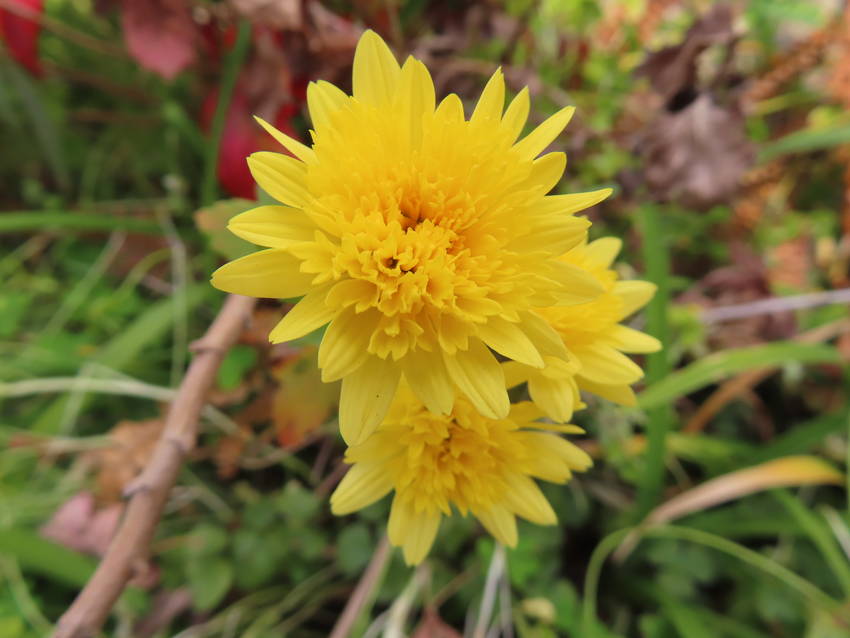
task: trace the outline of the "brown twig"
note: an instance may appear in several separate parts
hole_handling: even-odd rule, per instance
[[[378,544],[367,567],[336,623],[329,638],[347,638],[351,631],[362,609],[369,599],[377,585],[390,554],[390,546],[386,534]]]
[[[256,299],[230,295],[206,334],[192,346],[195,356],[170,407],[162,434],[155,450],[143,472],[126,490],[129,499],[122,522],[97,570],[71,606],[59,620],[52,638],[89,638],[99,630],[136,568],[145,562],[151,541],[170,491],[176,480],[182,461],[195,446],[198,418],[223,356],[238,337],[250,315]]]

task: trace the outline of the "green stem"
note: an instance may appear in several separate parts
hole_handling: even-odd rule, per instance
[[[211,128],[210,140],[207,145],[204,161],[204,171],[200,197],[202,206],[208,206],[216,200],[218,191],[216,178],[217,164],[225,122],[230,105],[237,78],[248,51],[251,33],[251,23],[243,19],[239,24],[236,42],[227,56],[218,96],[218,100]]]
[[[670,372],[670,364],[664,348],[669,342],[669,335],[667,311],[670,303],[670,261],[667,243],[657,207],[650,204],[641,208],[638,215],[638,223],[642,236],[642,253],[648,279],[657,285],[658,290],[647,308],[647,332],[658,338],[663,346],[661,351],[648,355],[646,379],[650,387],[668,376]],[[647,445],[643,475],[638,486],[636,519],[642,519],[658,501],[662,489],[666,451],[666,438],[674,419],[671,406],[666,405],[647,411]]]

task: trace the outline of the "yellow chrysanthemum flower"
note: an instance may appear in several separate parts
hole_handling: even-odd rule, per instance
[[[555,425],[536,422],[545,415],[531,402],[514,403],[505,419],[491,419],[483,416],[464,397],[458,397],[450,414],[441,415],[430,412],[403,382],[385,420],[365,442],[348,448],[345,461],[353,465],[331,497],[332,512],[339,515],[348,514],[367,506],[395,490],[388,525],[390,543],[402,547],[407,564],[417,564],[425,557],[434,541],[442,515],[451,516],[453,505],[462,515],[473,514],[496,539],[512,548],[517,542],[516,515],[542,526],[556,523],[555,513],[533,478],[559,483],[569,481],[573,471],[585,471],[592,463],[588,454],[554,432],[580,433],[581,429],[571,425]]]
[[[591,273],[604,289],[604,294],[589,302],[567,308],[557,307],[542,308],[537,311],[560,334],[561,342],[549,345],[552,356],[544,356],[546,366],[540,370],[517,362],[508,362],[505,367],[509,388],[527,380],[530,397],[552,418],[561,421],[570,421],[574,410],[584,407],[579,398],[579,388],[624,405],[635,405],[635,397],[630,385],[643,377],[643,371],[623,353],[648,353],[658,351],[662,344],[653,337],[619,323],[650,301],[657,287],[652,283],[634,280],[620,281],[611,266],[621,248],[621,240],[607,237],[588,243],[584,242],[561,257],[563,261]]]
[[[353,72],[353,97],[326,82],[311,83],[307,101],[313,124],[313,147],[302,145],[264,122],[260,124],[296,157],[261,151],[247,160],[258,185],[284,205],[260,207],[235,217],[228,227],[236,234],[267,249],[226,264],[213,275],[213,284],[222,290],[252,296],[278,298],[304,297],[269,335],[274,343],[298,338],[328,323],[318,354],[324,381],[342,380],[339,425],[347,443],[361,442],[383,420],[402,374],[429,410],[445,415],[452,410],[456,386],[485,417],[504,418],[510,409],[502,371],[493,352],[538,368],[544,366],[540,350],[557,336],[534,308],[587,302],[603,291],[588,272],[556,258],[583,240],[589,221],[571,215],[608,197],[610,189],[567,195],[546,195],[561,178],[567,160],[562,152],[538,156],[565,127],[574,109],[562,109],[518,142],[530,108],[527,89],[520,92],[504,110],[505,86],[500,70],[491,77],[468,121],[458,95],[449,95],[436,106],[434,85],[424,64],[411,57],[400,67],[381,37],[367,30],[356,47]]]

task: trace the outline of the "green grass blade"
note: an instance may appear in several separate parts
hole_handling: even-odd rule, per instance
[[[758,157],[759,162],[766,162],[782,155],[815,151],[839,146],[850,142],[850,124],[841,126],[815,129],[806,129],[789,134],[763,147],[760,151]]]
[[[801,501],[786,490],[775,490],[773,493],[776,498],[803,529],[808,537],[822,555],[827,566],[832,572],[844,591],[845,596],[850,596],[850,564],[838,545],[834,536],[823,518],[816,514],[801,503]]]
[[[703,387],[716,383],[730,376],[744,371],[792,363],[810,364],[821,363],[840,363],[839,353],[833,347],[822,344],[809,344],[794,342],[777,342],[768,344],[722,351],[709,355],[666,377],[651,385],[638,396],[638,404],[642,409],[651,410],[668,404],[675,400]]]
[[[0,530],[0,553],[12,556],[18,561],[23,571],[38,574],[74,588],[79,588],[85,585],[95,568],[97,562],[89,557],[42,538],[32,531],[19,529]]]
[[[661,211],[655,205],[645,205],[639,212],[638,223],[642,236],[642,251],[648,279],[657,285],[658,290],[647,308],[647,332],[660,340],[663,346],[669,345],[668,309],[670,302],[670,263],[667,241],[660,215]],[[638,486],[636,518],[641,519],[658,501],[663,483],[667,436],[673,425],[675,417],[669,405],[659,404],[648,412],[647,435],[647,447],[644,459],[645,465]],[[664,346],[661,351],[648,355],[646,377],[649,384],[661,383],[670,373],[670,364]]]
[[[251,38],[251,23],[243,19],[239,24],[236,42],[232,49],[227,55],[222,80],[220,84],[218,100],[212,123],[210,140],[207,146],[204,161],[204,170],[201,188],[201,206],[208,206],[217,199],[217,183],[216,178],[217,164],[226,117],[229,109],[238,74],[247,54]]]
[[[162,234],[162,230],[158,224],[153,221],[103,214],[87,214],[68,211],[14,211],[0,213],[0,234],[66,230],[109,232],[119,230],[148,234]]]
[[[122,371],[135,360],[153,343],[163,338],[170,329],[174,320],[173,303],[171,299],[165,299],[155,303],[144,313],[140,315],[125,329],[108,343],[92,359],[107,367]],[[68,395],[55,399],[31,428],[37,432],[54,434],[59,431],[69,399]],[[186,305],[190,311],[202,302],[210,291],[208,284],[204,283],[189,287],[186,292]],[[88,399],[84,397],[80,410]]]

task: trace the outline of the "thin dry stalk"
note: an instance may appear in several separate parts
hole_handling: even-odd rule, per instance
[[[329,638],[346,638],[350,633],[362,609],[369,599],[377,585],[390,554],[390,547],[388,539],[385,535],[378,544],[366,569],[336,623]]]
[[[202,339],[193,344],[192,349],[196,354],[170,407],[162,433],[154,452],[143,472],[126,490],[129,501],[119,528],[97,570],[71,606],[59,620],[52,638],[87,638],[97,633],[135,570],[145,563],[152,538],[169,494],[176,480],[182,462],[195,445],[199,415],[205,403],[205,398],[225,354],[238,337],[250,316],[256,300],[231,294]]]

